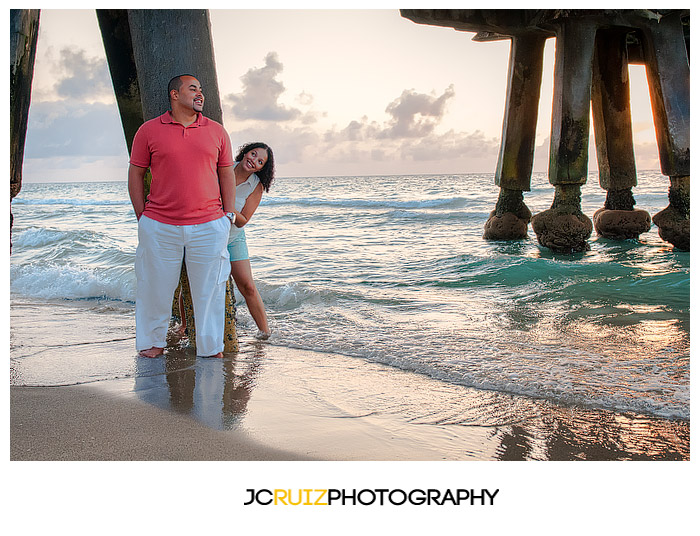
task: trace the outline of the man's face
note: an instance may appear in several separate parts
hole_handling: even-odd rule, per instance
[[[182,84],[179,89],[175,98],[181,106],[192,109],[196,112],[202,112],[204,100],[204,97],[200,83],[196,78],[189,76],[183,76],[181,79]]]

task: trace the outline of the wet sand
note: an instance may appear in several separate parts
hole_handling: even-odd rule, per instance
[[[11,310],[11,460],[338,460],[342,461],[523,460],[688,460],[690,456],[690,422],[586,408],[560,406],[547,401],[451,385],[426,376],[346,356],[282,347],[240,335],[240,352],[222,360],[197,358],[190,348],[171,347],[163,358],[137,358],[133,346],[133,315],[92,304],[49,304],[13,302]]]

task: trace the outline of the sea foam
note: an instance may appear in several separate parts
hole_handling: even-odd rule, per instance
[[[134,301],[134,292],[135,278],[132,273],[116,271],[69,265],[48,264],[12,265],[10,271],[11,291],[25,297],[41,299],[109,299],[127,301]]]

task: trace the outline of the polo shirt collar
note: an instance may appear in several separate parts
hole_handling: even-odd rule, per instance
[[[202,113],[198,112],[197,115],[197,119],[191,124],[186,128],[202,126],[205,126],[208,120]],[[181,124],[173,119],[173,118],[169,110],[160,116],[161,122],[164,123]]]

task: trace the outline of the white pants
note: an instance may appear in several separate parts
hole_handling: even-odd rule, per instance
[[[193,225],[168,225],[142,215],[138,223],[138,246],[136,251],[135,272],[137,281],[136,296],[136,351],[166,346],[166,335],[171,316],[174,292],[179,282],[183,257],[185,261],[194,310],[197,355],[204,356],[216,355],[224,349],[224,321],[226,282],[230,272],[230,265],[227,242],[231,224],[226,216],[206,223]]]

